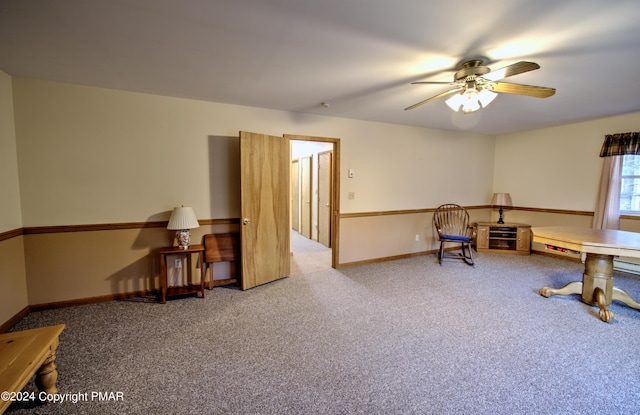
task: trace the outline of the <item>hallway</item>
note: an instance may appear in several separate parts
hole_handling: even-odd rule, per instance
[[[314,272],[315,271],[331,269],[331,260],[332,250],[317,242],[303,236],[297,232],[292,230],[291,233],[291,249],[293,253],[291,260],[291,275]]]

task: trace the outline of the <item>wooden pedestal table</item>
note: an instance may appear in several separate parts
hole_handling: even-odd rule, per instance
[[[635,309],[640,309],[640,304],[636,301],[625,291],[614,286],[613,273],[613,260],[615,256],[619,256],[640,258],[640,233],[612,230],[605,230],[586,228],[560,227],[532,227],[533,237],[533,242],[541,243],[551,247],[562,248],[586,254],[585,267],[582,281],[572,282],[559,289],[544,287],[540,290],[540,294],[546,297],[557,295],[581,294],[583,303],[599,306],[599,317],[602,321],[611,322],[614,318],[614,313],[607,308],[613,300],[617,300]]]
[[[35,374],[36,378],[36,385],[40,391],[50,394],[58,393],[56,382],[58,373],[55,365],[56,351],[59,341],[59,335],[65,327],[64,323],[59,325],[8,333],[0,334],[0,392],[3,392],[3,399],[0,399],[0,414],[4,412],[11,402],[11,393],[19,393]],[[10,398],[5,400],[5,396]]]

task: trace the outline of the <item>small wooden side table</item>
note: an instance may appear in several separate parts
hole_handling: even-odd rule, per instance
[[[11,403],[12,399],[11,393],[19,393],[35,374],[36,378],[36,385],[40,391],[46,394],[53,394],[58,393],[56,382],[58,374],[55,363],[57,349],[59,342],[59,336],[65,327],[64,323],[59,325],[8,333],[0,335],[0,392],[4,393],[0,403],[0,414],[2,414]],[[38,400],[45,395],[40,393],[33,398]]]
[[[166,247],[159,250],[161,270],[161,280],[162,302],[165,305],[167,297],[174,296],[186,295],[200,292],[203,299],[205,296],[204,288],[205,288],[204,278],[205,276],[203,263],[204,249],[204,245],[190,245],[186,250],[179,247]],[[181,255],[187,258],[187,264],[189,279],[189,285],[183,286],[168,286],[167,273],[167,257],[172,255]],[[196,285],[192,284],[192,255],[197,253],[198,262],[198,266],[200,270],[200,284]]]

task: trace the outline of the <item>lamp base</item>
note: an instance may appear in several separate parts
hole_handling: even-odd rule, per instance
[[[504,224],[503,215],[503,211],[502,207],[500,207],[499,212],[499,219],[497,223],[500,224]]]
[[[178,230],[176,233],[176,238],[178,242],[179,247],[184,250],[188,249],[188,248],[190,241],[190,232],[187,228],[186,230]]]

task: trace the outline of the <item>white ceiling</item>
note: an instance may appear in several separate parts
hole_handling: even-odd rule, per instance
[[[502,134],[640,111],[640,1],[634,0],[237,0],[0,0],[0,68],[11,75],[217,102],[433,128],[492,134]],[[537,62],[541,69],[511,77],[507,81],[556,88],[557,94],[547,99],[501,94],[488,108],[472,114],[453,113],[441,99],[406,112],[404,108],[448,89],[446,85],[409,85],[418,80],[451,81],[456,63],[477,56],[487,57],[493,70],[523,60]],[[328,109],[321,102],[332,102]]]

